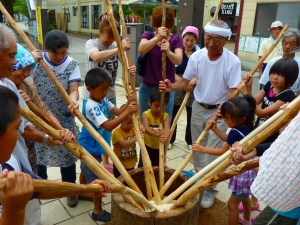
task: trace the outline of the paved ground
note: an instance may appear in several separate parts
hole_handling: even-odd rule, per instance
[[[65,225],[83,224],[87,225],[98,224],[104,224],[95,222],[91,219],[91,215],[93,208],[93,203],[84,201],[79,201],[79,204],[74,208],[67,207],[66,198],[56,199],[44,201],[41,201],[42,205],[42,221],[44,225],[50,225],[54,224]],[[184,110],[178,122],[177,135],[177,139],[172,149],[167,152],[167,166],[176,169],[183,160],[189,151],[188,147],[184,140],[186,120],[186,113]],[[70,41],[69,55],[76,59],[79,62],[82,75],[85,75],[85,56],[84,52],[85,42],[88,40],[89,36],[80,34],[68,34]],[[227,188],[228,182],[223,182],[218,185],[220,191],[217,198],[224,202],[224,207],[226,207],[226,203],[229,198],[230,194]],[[124,95],[124,90],[119,79],[116,90],[117,94],[117,106],[120,106],[126,102]],[[59,168],[53,167],[48,169],[48,175],[50,180],[61,180]],[[110,212],[111,210],[111,203],[110,205],[111,198],[110,193],[107,198],[103,198],[103,208]],[[192,162],[189,162],[185,169],[194,172],[193,166]],[[28,28],[24,26],[24,23],[18,23],[23,30],[28,31]],[[233,49],[233,44],[229,43],[226,47],[231,50]],[[77,162],[77,170],[78,176],[80,171],[79,164]],[[119,71],[118,78],[121,78],[121,71]],[[257,83],[257,77],[256,75],[254,83]],[[254,216],[258,212],[253,212]],[[82,89],[80,85],[80,94]],[[77,125],[81,126],[79,121]],[[241,71],[241,75],[245,72]]]

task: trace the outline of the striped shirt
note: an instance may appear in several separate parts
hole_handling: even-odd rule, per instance
[[[276,210],[284,212],[292,210],[300,206],[300,112],[298,115],[293,119],[289,125],[263,155],[260,159],[260,163],[259,172],[251,187],[252,194],[266,204]]]

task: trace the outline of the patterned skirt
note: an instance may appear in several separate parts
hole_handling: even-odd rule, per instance
[[[228,187],[232,192],[237,192],[237,194],[251,194],[251,192],[250,188],[253,182],[257,175],[254,170],[248,170],[243,173],[233,177],[230,180]]]

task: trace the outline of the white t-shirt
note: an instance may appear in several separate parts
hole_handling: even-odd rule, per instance
[[[91,39],[87,41],[85,49],[86,57],[86,72],[94,68],[100,67],[99,68],[105,69],[111,78],[111,83],[106,97],[109,99],[115,98],[116,95],[115,90],[115,80],[117,75],[118,63],[118,55],[113,56],[109,59],[103,62],[97,62],[93,61],[90,57],[91,53],[95,51],[102,51],[109,50],[117,48],[117,46],[116,42],[114,42],[108,47],[105,46],[101,43],[100,43],[98,39]],[[84,99],[88,99],[89,97],[89,93],[87,90],[85,85],[84,85],[82,93],[82,98]]]
[[[73,58],[67,55],[60,65],[56,65],[58,64],[53,64],[48,58],[45,51],[44,53],[43,51],[43,58],[45,62],[54,73],[64,73],[65,70],[69,63],[74,60]],[[70,75],[68,81],[71,82],[79,82],[81,81],[81,77],[80,70],[79,66],[76,66],[74,70]],[[35,73],[36,69],[36,68],[30,72],[31,76],[37,75],[39,75]],[[33,76],[32,79],[34,79]]]
[[[274,63],[278,60],[282,58],[282,56],[281,56],[274,58],[268,62],[268,63],[263,73],[261,79],[260,77],[259,83],[264,85],[270,80],[269,77],[270,70]],[[300,88],[300,56],[299,58],[296,54],[293,59],[298,63],[299,71],[298,77],[297,79],[291,88],[295,93],[296,95]]]
[[[211,61],[208,57],[208,52],[206,48],[200,50],[193,53],[190,58],[187,66],[183,76],[185,79],[190,80],[194,77],[198,78],[197,79],[196,86],[194,92],[195,100],[200,103],[211,104],[220,104],[224,102],[228,96],[230,88],[235,88],[241,80],[241,65],[240,61],[237,56],[236,56],[225,48],[223,48],[223,52],[220,58],[215,61]]]

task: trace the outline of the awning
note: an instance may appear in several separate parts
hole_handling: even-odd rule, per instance
[[[167,7],[168,6],[171,6],[174,10],[178,10],[178,1],[174,0],[170,0],[166,2]],[[140,5],[144,5],[144,0],[138,0],[138,1],[130,3],[129,5],[130,7],[134,7]],[[150,0],[146,0],[146,5],[161,5],[161,1],[160,0],[156,1]]]

